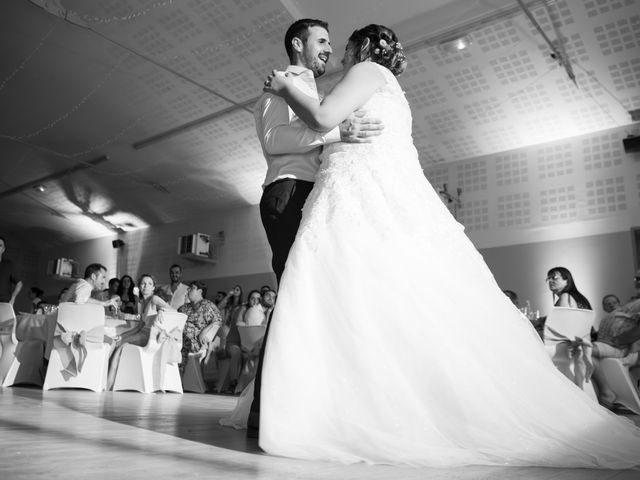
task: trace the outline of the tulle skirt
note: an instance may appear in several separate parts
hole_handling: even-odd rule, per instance
[[[335,154],[324,166],[305,207],[302,224],[288,260],[279,291],[264,362],[259,446],[271,454],[308,459],[447,467],[472,464],[613,468],[627,468],[640,465],[640,429],[598,405],[555,369],[535,330],[501,291],[482,258],[421,173],[416,162],[396,163],[392,169],[363,164],[365,155]]]

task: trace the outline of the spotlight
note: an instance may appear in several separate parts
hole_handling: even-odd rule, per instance
[[[113,248],[119,248],[124,246],[125,244],[125,242],[124,241],[120,239],[115,239],[117,240],[113,240],[112,243]]]
[[[42,193],[47,189],[46,185],[42,184],[37,184],[39,185],[34,185],[32,188],[36,191],[40,193]]]
[[[464,35],[464,36],[441,42],[438,47],[444,52],[452,54],[457,53],[468,48],[472,43],[472,38],[468,35]]]

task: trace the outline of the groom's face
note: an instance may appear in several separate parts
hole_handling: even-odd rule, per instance
[[[313,26],[308,29],[309,34],[303,47],[301,58],[304,66],[312,71],[315,77],[321,76],[325,71],[326,65],[332,52],[329,38],[329,34],[327,30],[319,26]]]

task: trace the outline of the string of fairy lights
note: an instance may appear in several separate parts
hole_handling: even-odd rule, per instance
[[[86,22],[96,24],[107,24],[119,22],[130,22],[146,15],[157,9],[173,5],[174,0],[165,0],[167,1],[156,2],[141,10],[135,12],[131,12],[125,15],[114,15],[110,17],[101,17],[85,14],[80,14],[74,11],[69,11]]]
[[[5,78],[0,84],[0,92],[4,89],[5,85],[13,79],[18,73],[24,69],[31,59],[41,48],[45,44],[45,40],[49,37],[56,27],[55,21],[51,26],[40,39],[35,47],[20,63],[14,70],[14,71]]]
[[[34,143],[33,139],[53,128],[76,112],[107,83],[109,79],[124,62],[133,55],[137,55],[157,66],[171,72],[188,81],[189,79],[162,64],[171,64],[189,55],[200,59],[223,52],[227,52],[250,40],[261,29],[272,27],[292,20],[285,11],[280,11],[263,22],[260,27],[244,31],[239,34],[228,36],[227,40],[203,46],[170,56],[159,56],[160,60],[156,61],[123,46],[127,54],[119,59],[78,102],[55,119],[34,131],[17,135],[0,134],[0,138],[11,140],[41,152],[60,158],[74,160],[78,163],[90,164],[90,161],[79,158],[104,149],[116,141],[141,122],[147,115],[141,115],[120,130],[103,141],[90,146],[80,151],[65,153]],[[66,9],[55,0],[47,2],[39,0],[30,0],[34,3],[60,18],[79,27],[86,29],[110,41],[103,33],[93,29],[90,25],[106,25],[118,22],[133,22],[160,8],[169,7],[175,4],[175,0],[156,2],[146,8],[123,15],[116,15],[105,17],[84,14],[76,11]],[[93,165],[92,170],[99,174],[114,177],[121,177],[128,183],[147,186],[148,182],[136,179],[135,174],[148,170],[146,166],[141,166],[114,172]],[[42,36],[35,47],[0,85],[0,91],[23,70],[42,47],[55,29],[57,21]],[[164,181],[162,186],[170,186],[182,182],[184,177]],[[253,65],[247,62],[254,71],[259,74]],[[228,32],[221,29],[223,35]]]
[[[55,119],[38,129],[32,132],[13,137],[11,139],[19,140],[23,140],[35,137],[48,130],[49,130],[59,123],[67,118],[75,112],[84,104],[97,92],[101,89],[101,88],[126,59],[130,56],[128,54],[120,58],[120,59],[117,63],[113,65],[91,90],[87,94],[82,97],[82,99],[71,108]]]
[[[68,158],[75,158],[109,145],[115,141],[141,121],[143,116],[137,118],[124,128],[104,141],[78,152],[64,153],[34,144],[30,140],[48,131],[80,109],[90,98],[98,92],[125,60],[136,54],[152,63],[177,75],[184,80],[189,81],[187,77],[156,61],[125,47],[127,54],[106,72],[82,99],[55,119],[34,131],[16,135],[0,134],[0,138],[12,140],[59,157]],[[149,14],[153,11],[161,8],[173,6],[176,2],[175,0],[156,2],[143,9],[122,15],[114,15],[105,17],[86,14],[64,8],[61,4],[54,1],[44,2],[40,0],[30,0],[35,4],[66,21],[86,29],[100,36],[109,40],[105,35],[91,28],[88,23],[100,25],[105,25],[117,22],[132,22]],[[200,58],[231,49],[253,37],[263,26],[245,31],[222,42],[218,41],[213,45],[202,46],[180,54],[159,57],[162,63],[172,63],[188,55]],[[40,39],[35,47],[0,85],[0,91],[17,75],[26,67],[29,62],[45,43],[47,39],[55,29],[55,22]],[[268,19],[268,23],[275,24],[284,20],[286,12],[281,12]],[[192,81],[196,85],[233,103],[232,101],[205,86]]]

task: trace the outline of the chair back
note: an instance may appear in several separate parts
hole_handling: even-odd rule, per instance
[[[0,302],[0,332],[10,332],[11,338],[12,343],[17,343],[16,334],[16,324],[17,322],[13,306],[9,303]]]
[[[161,332],[163,331],[167,334],[171,335],[176,328],[180,331],[179,338],[179,344],[182,345],[182,334],[187,318],[186,314],[174,311],[166,311],[162,310],[152,316],[147,316],[147,321],[153,320],[151,323],[151,330],[148,342],[144,348],[148,352],[154,352],[159,349],[164,341]]]
[[[563,307],[555,307],[548,315],[545,324],[544,333],[545,343],[550,343],[548,339],[558,337],[550,329],[572,340],[576,337],[581,337],[589,340],[589,336],[596,317],[595,311]]]
[[[66,302],[59,305],[57,315],[57,322],[68,331],[75,331],[88,330],[105,324],[105,314],[104,309],[101,305],[88,303],[86,304],[78,304],[70,302]]]
[[[266,329],[266,325],[248,326],[242,326],[237,326],[241,341],[242,347],[247,350],[252,350],[256,343],[264,337]]]
[[[187,315],[183,313],[174,311],[164,311],[164,310],[157,313],[158,317],[161,322],[163,327],[168,333],[177,327],[181,331],[183,330],[187,319]]]

